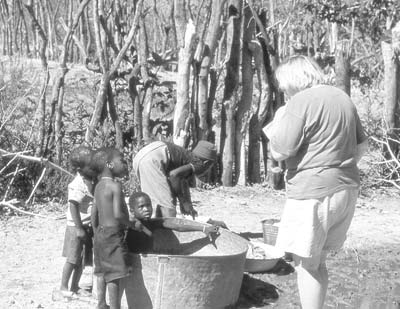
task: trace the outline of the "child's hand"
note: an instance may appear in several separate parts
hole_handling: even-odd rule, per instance
[[[215,225],[210,225],[212,226],[204,226],[203,231],[205,235],[209,237],[210,241],[213,242],[213,236],[215,236],[219,234],[219,227]]]
[[[140,220],[134,219],[133,220],[129,222],[131,222],[131,224],[130,228],[131,228],[137,231],[143,232],[147,235],[151,237],[152,236],[152,232],[142,224]]]

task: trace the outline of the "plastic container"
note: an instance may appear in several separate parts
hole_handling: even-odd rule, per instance
[[[279,260],[284,257],[284,252],[274,246],[267,244],[263,243],[260,241],[251,241],[250,247],[247,253],[245,265],[245,272],[254,273],[262,273],[271,270],[276,265]],[[253,256],[252,252],[255,248],[259,250],[263,250],[263,256],[262,258],[255,256]]]
[[[276,243],[277,236],[279,228],[278,226],[274,225],[276,223],[280,221],[276,219],[265,219],[261,221],[262,225],[263,233],[263,239],[266,244],[273,245],[273,247]]]
[[[177,232],[169,230],[161,229],[153,232],[154,241],[153,248],[155,254],[131,254],[134,265],[132,275],[127,278],[125,293],[129,308],[138,308],[142,309],[153,308],[157,309],[188,308],[194,309],[207,308],[224,308],[235,304],[239,295],[243,275],[247,249],[247,241],[240,237],[224,229],[220,229],[220,234],[212,245],[202,232]]]

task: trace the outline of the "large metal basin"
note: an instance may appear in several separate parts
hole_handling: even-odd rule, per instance
[[[247,248],[246,240],[226,230],[221,229],[220,234],[216,239],[214,244],[200,232],[178,232],[161,229],[154,232],[154,254],[132,254],[134,269],[132,275],[127,279],[125,292],[129,308],[145,309],[150,308],[161,309],[211,308],[209,309],[225,308],[234,304],[238,298],[242,279]]]

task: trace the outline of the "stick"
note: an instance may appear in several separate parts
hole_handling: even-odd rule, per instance
[[[28,204],[33,196],[36,190],[43,178],[46,172],[47,168],[48,167],[45,167],[42,172],[38,180],[29,197],[26,201],[25,203]]]
[[[30,161],[36,162],[47,165],[47,166],[62,172],[72,177],[74,176],[73,174],[61,167],[45,158],[40,158],[32,156],[24,155],[20,153],[15,153],[14,155],[18,157],[19,158]],[[2,149],[0,149],[0,154],[2,154],[2,156],[7,155],[12,155],[14,154]]]
[[[5,207],[7,207],[15,211],[28,215],[44,218],[49,219],[57,219],[57,218],[46,216],[22,210],[15,206],[10,203],[14,200],[11,200],[11,202],[9,201],[2,201],[0,202],[0,206]]]

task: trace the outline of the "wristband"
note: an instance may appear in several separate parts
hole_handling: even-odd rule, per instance
[[[203,233],[205,233],[205,225],[203,225]]]

